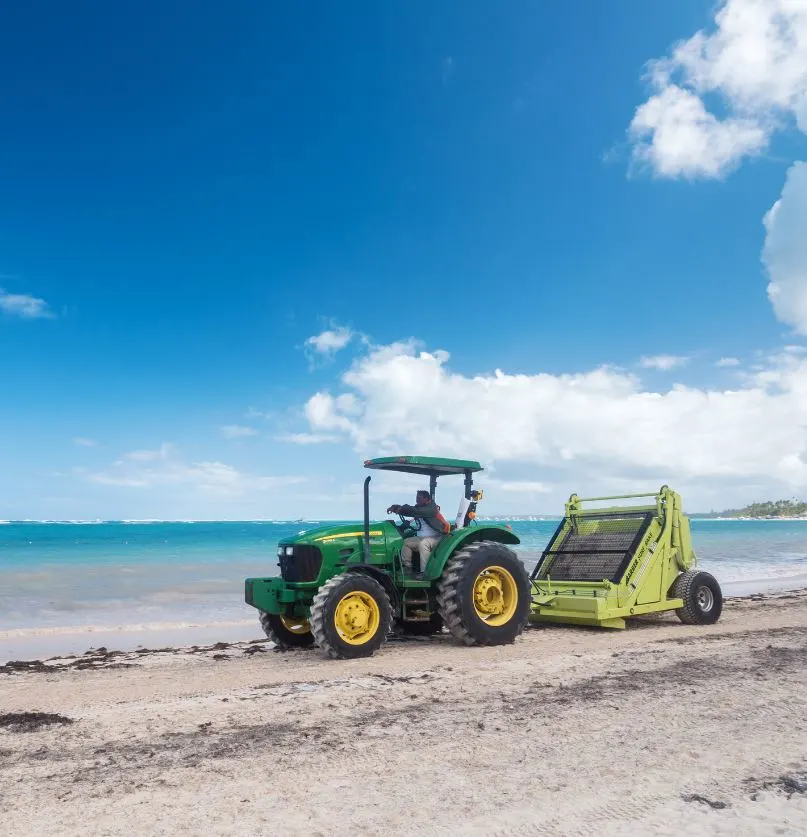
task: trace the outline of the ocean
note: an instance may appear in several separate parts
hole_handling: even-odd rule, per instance
[[[31,639],[39,637],[38,650],[49,637],[49,647],[77,651],[101,644],[98,638],[121,645],[121,633],[131,647],[189,636],[189,629],[209,640],[258,637],[256,613],[243,602],[243,579],[249,576],[272,575],[277,572],[276,543],[282,538],[316,526],[317,522],[6,522],[0,525],[0,660],[32,647]],[[715,574],[729,596],[807,587],[807,521],[693,520],[693,539],[701,567]],[[530,569],[558,524],[555,520],[515,520],[510,523],[523,542],[516,550]]]

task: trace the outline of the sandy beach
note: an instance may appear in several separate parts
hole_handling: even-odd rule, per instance
[[[280,653],[266,641],[119,652],[101,649],[76,657],[8,664],[0,669],[0,833],[12,835],[241,835],[278,832],[297,835],[450,835],[659,834],[804,835],[807,826],[807,592],[730,599],[718,626],[686,627],[671,615],[638,621],[624,632],[552,627],[530,629],[514,646],[482,649],[458,647],[446,637],[391,642],[372,660],[325,661],[316,651]]]

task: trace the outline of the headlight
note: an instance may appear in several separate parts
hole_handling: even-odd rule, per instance
[[[293,546],[288,546],[285,548],[285,552],[286,556],[292,556],[294,552],[294,550]]]
[[[282,557],[284,553],[284,548],[283,546],[279,546],[277,550],[277,555],[280,557]]]

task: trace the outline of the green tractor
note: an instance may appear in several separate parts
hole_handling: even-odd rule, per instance
[[[407,573],[400,558],[404,539],[417,534],[417,522],[399,513],[398,520],[369,521],[369,475],[364,482],[364,525],[346,524],[317,528],[281,542],[278,547],[280,577],[250,578],[245,581],[245,601],[259,611],[263,632],[281,648],[306,648],[315,644],[331,658],[342,659],[370,656],[385,642],[395,623],[403,633],[429,636],[445,629],[466,645],[499,645],[513,642],[527,624],[530,610],[531,586],[525,567],[509,546],[520,542],[509,526],[478,524],[475,519],[476,505],[483,495],[473,487],[473,475],[483,469],[478,461],[404,456],[373,459],[363,463],[370,469],[401,472],[428,477],[430,492],[434,499],[438,476],[464,475],[464,494],[456,519],[419,572]]]

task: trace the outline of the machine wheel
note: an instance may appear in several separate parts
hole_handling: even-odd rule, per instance
[[[412,636],[430,636],[436,634],[441,633],[444,625],[443,620],[439,613],[435,613],[426,621],[418,621],[400,620],[399,624],[403,633]]]
[[[274,642],[277,647],[282,649],[311,647],[314,643],[314,637],[308,620],[300,618],[277,615],[260,612],[260,623],[267,637]]]
[[[525,568],[514,552],[501,543],[489,541],[480,541],[470,545],[451,556],[438,583],[438,603],[440,615],[453,636],[468,645],[498,645],[512,643],[523,630],[528,620],[530,605],[530,583]]]
[[[691,570],[678,576],[673,585],[671,591],[671,598],[681,598],[684,602],[684,606],[676,610],[678,617],[684,624],[713,624],[717,622],[722,612],[723,598],[721,589],[716,579],[709,573]]]
[[[336,659],[346,659],[370,656],[385,642],[392,623],[392,608],[387,594],[381,584],[371,577],[361,573],[349,572],[331,579],[320,588],[315,597],[311,609],[311,628],[317,645],[330,657]]]

